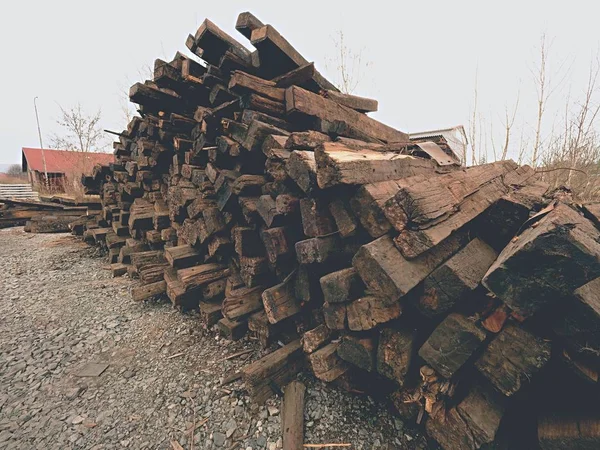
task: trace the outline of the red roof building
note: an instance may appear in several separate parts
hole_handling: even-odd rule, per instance
[[[45,173],[48,173],[48,184],[55,190],[64,190],[66,183],[71,182],[78,183],[82,175],[90,175],[93,169],[96,164],[107,165],[114,162],[114,154],[70,151],[49,149],[27,148],[22,148],[22,170],[28,173],[29,180],[34,187],[45,184]]]

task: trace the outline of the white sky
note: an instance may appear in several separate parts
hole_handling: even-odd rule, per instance
[[[372,63],[355,94],[378,98],[381,110],[372,116],[403,131],[410,132],[468,123],[477,69],[479,82],[479,107],[489,122],[498,120],[506,104],[512,105],[520,89],[520,102],[517,123],[527,131],[535,118],[535,94],[530,72],[537,58],[536,47],[543,32],[553,39],[550,64],[554,67],[566,60],[570,70],[566,81],[549,108],[547,129],[560,109],[560,99],[570,88],[572,97],[585,88],[588,65],[600,41],[598,22],[600,2],[596,1],[449,1],[305,1],[299,2],[269,1],[254,2],[228,1],[106,1],[100,2],[54,0],[47,1],[13,2],[0,13],[0,51],[3,61],[0,78],[3,91],[0,110],[0,163],[19,163],[21,146],[39,147],[33,104],[33,98],[37,95],[44,145],[48,146],[52,133],[57,132],[58,104],[68,108],[78,102],[90,113],[101,107],[104,128],[120,130],[125,127],[122,105],[123,91],[140,78],[140,69],[153,63],[155,58],[172,58],[177,50],[185,51],[185,39],[207,17],[250,49],[250,43],[234,29],[238,12],[249,10],[265,23],[273,25],[310,61],[314,61],[321,72],[333,79],[335,68],[325,62],[336,54],[333,38],[337,30],[343,30],[347,46],[357,51],[363,49],[363,60]]]

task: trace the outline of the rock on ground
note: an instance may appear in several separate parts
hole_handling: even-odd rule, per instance
[[[182,314],[165,303],[150,302],[136,305],[129,296],[134,282],[126,278],[111,279],[105,260],[96,251],[69,235],[32,235],[15,228],[0,231],[0,442],[2,449],[171,449],[173,440],[186,449],[281,449],[280,399],[274,398],[260,408],[250,402],[241,382],[221,387],[220,383],[224,378],[264,353],[248,338],[235,342],[230,342],[203,328],[197,314]],[[407,429],[382,406],[368,398],[342,392],[304,375],[307,384],[306,443],[349,442],[353,449],[399,449],[427,448],[423,437]],[[246,349],[254,349],[252,353],[230,360],[223,358]]]

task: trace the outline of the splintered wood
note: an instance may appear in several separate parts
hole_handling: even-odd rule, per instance
[[[106,247],[114,277],[126,274],[140,281],[131,293],[135,301],[167,296],[177,309],[199,309],[201,323],[236,341],[248,334],[270,352],[240,371],[245,387],[255,401],[263,402],[273,395],[283,395],[283,446],[292,449],[335,444],[304,444],[302,431],[304,388],[293,381],[303,369],[349,390],[390,397],[403,419],[417,421],[445,450],[489,448],[597,448],[597,406],[584,410],[576,404],[585,395],[570,393],[574,388],[597,389],[600,369],[600,219],[597,205],[576,205],[563,190],[550,190],[533,168],[505,161],[464,168],[443,137],[412,142],[408,135],[366,115],[377,108],[377,101],[341,93],[277,31],[248,12],[240,14],[235,28],[255,47],[253,52],[207,19],[186,41],[191,57],[178,52],[171,61],[156,60],[153,79],[134,84],[129,93],[140,114],[132,119],[114,144],[115,164],[97,167],[84,181],[88,193],[100,195],[100,208],[73,222],[70,228],[88,242]],[[3,221],[23,221],[35,214],[5,207]],[[42,216],[70,212],[37,211],[36,227],[51,229]],[[521,411],[528,411],[528,420],[520,420]]]

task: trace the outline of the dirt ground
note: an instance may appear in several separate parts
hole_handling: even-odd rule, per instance
[[[224,379],[249,362],[265,353],[248,337],[235,343],[221,338],[212,330],[206,330],[196,314],[182,314],[165,302],[134,303],[129,294],[134,282],[126,277],[111,279],[104,260],[96,251],[70,235],[32,235],[16,229],[0,230],[0,432],[0,449],[177,449],[176,443],[187,449],[281,449],[280,399],[272,398],[264,408],[253,405],[240,381],[221,386]],[[351,449],[424,449],[428,446],[420,435],[389,413],[385,406],[367,397],[349,394],[320,382],[307,375],[301,375],[307,386],[306,443],[351,443]],[[243,350],[252,350],[243,356],[224,359]]]

